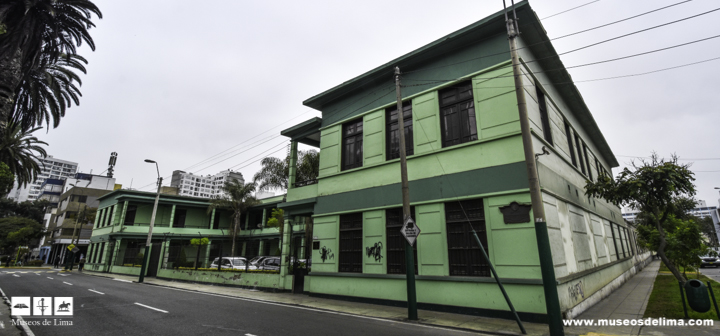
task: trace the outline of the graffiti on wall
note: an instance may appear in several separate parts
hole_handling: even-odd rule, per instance
[[[569,286],[568,289],[569,294],[573,301],[577,301],[585,298],[583,289],[582,288],[582,282],[580,281],[575,284]]]
[[[373,257],[376,262],[380,262],[383,257],[382,254],[382,246],[383,248],[382,242],[377,242],[371,247],[366,247],[366,255],[369,257]]]
[[[322,261],[323,262],[324,262],[329,259],[334,259],[334,254],[331,249],[326,247],[327,246],[323,246],[320,250],[320,257]]]

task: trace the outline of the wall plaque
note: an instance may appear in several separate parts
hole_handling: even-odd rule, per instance
[[[524,223],[530,222],[530,218],[529,213],[531,209],[531,204],[520,204],[516,202],[513,202],[506,206],[500,207],[500,210],[503,215],[504,221],[505,224]]]

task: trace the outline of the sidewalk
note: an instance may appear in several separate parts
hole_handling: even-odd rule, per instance
[[[648,301],[653,288],[654,282],[661,264],[661,261],[653,261],[639,273],[634,276],[609,296],[577,317],[576,320],[589,319],[642,319],[646,310]],[[684,336],[688,335],[699,336],[720,335],[720,323],[716,323],[714,327],[682,327],[632,326],[574,326],[565,328],[566,335],[585,335],[591,333],[591,335],[635,335],[658,336]]]
[[[302,294],[280,293],[272,293],[231,287],[171,281],[153,278],[145,278],[144,284],[192,291],[270,302],[360,316],[407,322],[407,309],[405,308],[318,298]],[[419,323],[423,324],[497,335],[522,335],[515,321],[511,320],[499,319],[422,310],[418,310]],[[547,326],[542,324],[523,322],[528,335],[550,335]],[[88,271],[84,271],[83,274],[130,281],[137,281],[139,277]]]

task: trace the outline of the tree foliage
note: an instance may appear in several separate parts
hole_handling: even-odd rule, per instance
[[[11,191],[13,187],[15,178],[14,174],[10,170],[7,164],[0,162],[0,198],[4,198]]]
[[[288,155],[284,160],[276,157],[266,157],[261,161],[262,167],[253,177],[254,182],[258,184],[258,190],[281,189],[288,189],[289,177],[290,158]],[[298,151],[298,158],[296,168],[296,181],[307,181],[316,179],[319,173],[319,153],[313,149],[306,151]]]
[[[94,50],[95,44],[87,29],[95,26],[91,20],[93,13],[101,19],[102,15],[98,7],[88,0],[4,0],[0,5],[0,20],[6,32],[0,35],[0,121],[6,121],[16,101],[15,97],[18,93],[18,87],[23,79],[40,67],[44,60],[53,65],[64,54],[76,54],[76,47],[85,42]]]
[[[615,179],[605,175],[600,175],[596,182],[588,181],[586,185],[586,192],[589,196],[603,198],[617,205],[626,205],[638,210],[643,214],[644,220],[637,222],[646,229],[650,227],[656,231],[655,236],[651,235],[647,246],[655,250],[663,262],[678,280],[684,283],[686,279],[670,259],[677,252],[669,250],[677,247],[671,240],[676,238],[673,234],[677,218],[676,214],[683,213],[688,206],[694,207],[694,202],[690,199],[695,193],[694,179],[693,174],[689,169],[689,165],[678,164],[678,160],[676,156],[667,161],[659,158],[654,152],[649,160],[642,160],[638,163],[633,162],[632,169],[624,168]]]
[[[50,205],[50,201],[44,200],[26,201],[19,203],[7,198],[2,198],[0,201],[0,218],[17,217],[25,217],[40,223],[43,222],[46,208]]]
[[[256,183],[249,183],[245,184],[237,179],[232,179],[226,183],[221,189],[226,193],[220,198],[215,198],[211,199],[211,203],[207,211],[211,213],[214,209],[221,208],[232,210],[232,220],[233,226],[231,232],[232,239],[231,256],[235,257],[236,239],[237,235],[240,229],[240,225],[243,214],[252,206],[260,202],[253,196],[256,189]]]
[[[44,232],[43,226],[39,223],[29,218],[19,217],[9,217],[0,219],[0,248],[4,249],[6,253],[10,249],[22,245],[28,245],[31,240],[41,237]]]
[[[41,170],[38,163],[41,157],[44,158],[48,155],[45,150],[41,145],[47,145],[47,143],[38,139],[31,134],[39,128],[24,131],[20,125],[10,123],[4,133],[0,135],[0,162],[7,164],[10,170],[16,177],[19,185],[25,186],[36,179]]]
[[[706,216],[707,217],[697,218],[698,225],[699,225],[701,233],[706,236],[708,240],[709,246],[716,246],[714,247],[720,246],[719,242],[718,244],[717,229],[713,221],[712,217]]]

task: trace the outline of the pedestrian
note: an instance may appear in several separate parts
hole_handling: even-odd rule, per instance
[[[60,263],[60,259],[61,259],[59,255],[57,255],[54,262],[53,266],[54,268],[58,268]]]
[[[82,272],[82,271],[84,267],[85,262],[85,258],[81,258],[78,265],[78,271],[81,272]]]

